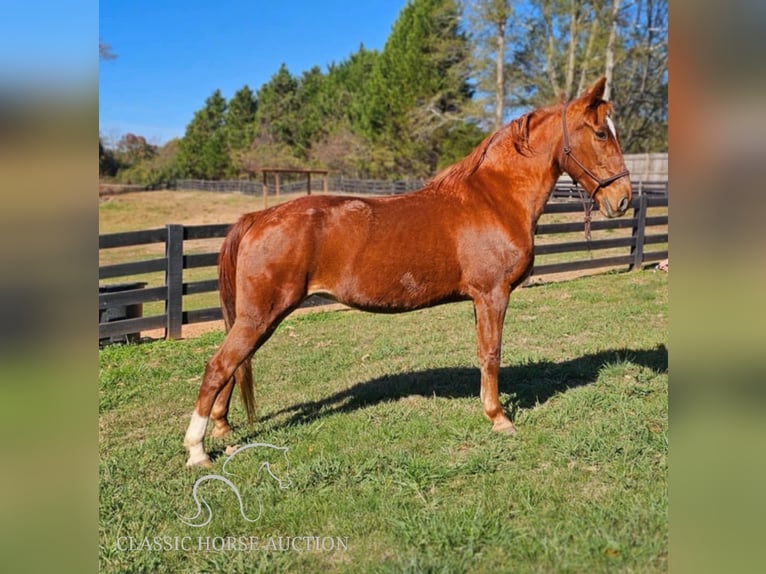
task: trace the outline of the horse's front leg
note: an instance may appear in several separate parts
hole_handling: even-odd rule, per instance
[[[503,324],[508,303],[510,292],[508,288],[498,288],[490,293],[480,295],[474,298],[474,305],[476,321],[478,355],[481,372],[481,385],[480,396],[486,416],[493,422],[493,431],[514,434],[516,430],[513,424],[507,417],[499,400],[498,387],[498,378],[500,366]]]

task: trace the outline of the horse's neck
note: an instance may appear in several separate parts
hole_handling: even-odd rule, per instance
[[[533,227],[543,212],[546,204],[562,172],[559,160],[560,152],[563,142],[563,133],[560,127],[560,115],[556,113],[549,113],[538,125],[535,132],[530,135],[530,139],[536,140],[531,144],[535,150],[530,157],[517,157],[515,165],[521,173],[519,178],[523,181],[529,181],[530,185],[524,190],[530,200],[531,210],[530,217]]]
[[[492,187],[496,204],[505,205],[516,212],[520,209],[524,209],[527,213],[527,219],[533,228],[543,212],[546,204],[562,172],[557,157],[559,144],[555,143],[548,149],[540,149],[530,156],[521,155],[515,150],[506,150],[503,167],[493,169],[492,178],[502,179],[506,184]]]
[[[531,185],[524,189],[530,200],[528,204],[530,207],[530,223],[534,226],[542,214],[546,204],[561,174],[558,164],[555,160],[553,163],[547,164],[547,168],[541,173],[535,172],[534,176],[529,178]]]

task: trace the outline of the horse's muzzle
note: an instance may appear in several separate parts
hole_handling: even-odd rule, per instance
[[[610,201],[606,194],[602,192],[600,197],[596,198],[600,212],[608,218],[623,216],[630,206],[631,198],[627,195],[622,196],[619,200],[617,200],[615,205]]]

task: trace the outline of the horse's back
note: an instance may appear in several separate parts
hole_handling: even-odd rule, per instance
[[[445,205],[439,206],[425,194],[409,194],[405,196],[378,198],[364,198],[326,195],[305,197],[250,215],[250,228],[241,247],[238,273],[242,274],[241,281],[255,278],[272,283],[275,289],[301,291],[301,298],[315,293],[327,295],[351,306],[367,310],[392,312],[409,310],[459,298],[460,269],[454,235],[455,222],[444,219]]]

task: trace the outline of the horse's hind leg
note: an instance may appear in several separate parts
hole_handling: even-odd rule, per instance
[[[266,342],[284,317],[299,305],[305,296],[305,281],[284,279],[279,289],[243,290],[238,296],[242,302],[242,308],[222,344],[207,365],[190,423],[186,433],[184,443],[189,452],[188,466],[205,466],[211,464],[203,446],[203,440],[209,418],[213,415],[214,422],[219,429],[224,422],[227,427],[228,405],[233,387],[233,375],[238,368],[250,369],[249,361],[258,348]],[[260,285],[259,281],[251,281],[249,285]]]
[[[246,381],[250,381],[252,377],[250,372],[251,368],[251,363],[250,359],[246,359],[239,367],[236,372],[236,376],[229,379],[216,398],[211,413],[211,421],[214,425],[210,435],[215,438],[219,438],[225,436],[232,430],[228,420],[228,415],[232,393],[236,383],[236,378],[240,378]]]
[[[221,346],[206,366],[204,376],[189,426],[186,433],[184,443],[190,453],[186,466],[206,466],[210,464],[209,458],[205,452],[202,444],[209,418],[216,400],[222,392],[228,392],[229,398],[233,385],[233,374],[243,361],[249,360],[265,330],[250,322],[237,321],[225,338]],[[225,398],[227,405],[229,399]]]
[[[231,427],[228,421],[228,414],[231,397],[236,382],[234,377],[231,377],[225,384],[216,398],[211,413],[211,420],[213,424],[213,429],[211,432],[211,437],[218,438],[226,435],[231,431]]]

